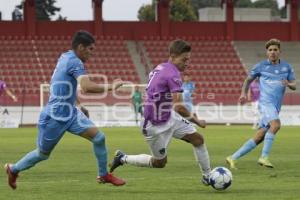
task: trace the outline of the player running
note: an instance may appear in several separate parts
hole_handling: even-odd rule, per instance
[[[105,137],[103,133],[98,130],[90,119],[86,116],[76,107],[77,89],[77,84],[79,84],[82,90],[86,93],[101,93],[119,88],[124,83],[120,80],[115,80],[113,84],[105,85],[99,85],[91,81],[85,71],[83,63],[87,61],[91,57],[95,47],[95,41],[92,35],[85,31],[78,31],[74,36],[72,42],[72,50],[62,54],[59,59],[51,79],[49,103],[44,108],[40,115],[38,125],[38,132],[37,149],[30,152],[14,164],[5,164],[5,169],[8,176],[8,183],[13,190],[17,188],[16,180],[20,172],[30,168],[36,164],[49,158],[50,154],[56,145],[60,140],[66,131],[87,139],[93,143],[94,152],[97,159],[98,169],[98,175],[96,180],[100,183],[110,183],[117,186],[124,185],[126,182],[118,178],[107,172],[107,151],[105,143]]]
[[[209,175],[211,170],[209,156],[204,140],[203,136],[196,131],[195,127],[190,123],[192,122],[203,128],[207,125],[204,120],[199,120],[197,116],[190,113],[185,106],[182,100],[182,82],[180,72],[183,72],[187,67],[190,61],[191,51],[191,46],[186,42],[182,40],[174,40],[169,47],[169,58],[168,62],[159,64],[149,75],[149,81],[146,90],[146,99],[144,105],[144,117],[141,128],[147,142],[151,150],[152,155],[143,154],[137,155],[128,155],[117,149],[113,162],[112,160],[110,171],[112,172],[118,167],[124,164],[129,164],[141,167],[158,168],[164,168],[167,162],[167,147],[172,137],[183,140],[193,145],[195,155],[203,174],[202,179],[203,184],[209,185]]]
[[[0,80],[0,94],[1,96],[4,91],[14,102],[17,102],[18,100],[16,96],[12,93],[10,89],[9,90],[5,82],[5,81]]]
[[[259,104],[260,118],[259,128],[254,137],[250,139],[239,149],[232,155],[227,157],[226,160],[230,167],[236,169],[236,160],[243,156],[255,148],[259,144],[264,140],[264,144],[260,158],[258,160],[258,164],[266,167],[273,168],[273,164],[269,160],[269,154],[276,134],[279,130],[281,126],[279,114],[286,87],[290,88],[292,90],[296,90],[296,82],[293,67],[285,61],[280,59],[280,41],[276,39],[272,39],[267,42],[265,46],[268,59],[262,61],[254,66],[247,78],[245,80],[242,89],[241,95],[239,99],[240,103],[244,104],[247,98],[247,93],[250,84],[254,79],[259,78],[260,91]]]

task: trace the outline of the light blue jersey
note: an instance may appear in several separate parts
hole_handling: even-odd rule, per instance
[[[280,60],[279,64],[273,65],[269,60],[265,60],[255,65],[251,71],[249,76],[253,78],[259,77],[260,91],[259,104],[259,108],[261,115],[261,120],[260,127],[267,127],[269,122],[279,118],[278,116],[280,111],[286,87],[281,81],[286,80],[290,81],[295,80],[294,70],[286,61]]]
[[[72,116],[74,114],[77,95],[77,77],[81,75],[85,74],[84,66],[81,60],[75,55],[74,51],[71,50],[62,54],[59,59],[56,67],[51,79],[50,88],[50,94],[49,101],[45,109],[45,113],[55,119],[61,121],[68,121]]]
[[[195,85],[194,82],[188,81],[190,82],[184,82],[182,86],[183,91],[182,95],[184,104],[185,104],[187,108],[191,113],[193,105],[192,99],[192,95],[195,89]]]
[[[95,127],[91,120],[86,117],[76,106],[77,90],[77,78],[81,75],[85,74],[84,66],[81,60],[77,57],[73,50],[61,54],[51,79],[49,103],[48,103],[40,114],[38,125],[39,132],[38,139],[38,148],[43,152],[51,152],[52,150],[59,141],[66,131],[68,131],[74,134],[79,135],[89,128]]]

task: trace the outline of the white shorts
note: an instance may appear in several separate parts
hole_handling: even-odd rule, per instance
[[[143,130],[144,121],[142,121],[142,127],[141,127],[144,134],[146,140],[150,148],[152,155],[155,159],[163,159],[167,154],[167,149],[168,145],[171,140],[172,137],[180,139],[184,137],[184,136],[188,134],[192,134],[196,132],[196,128],[187,120],[174,111],[172,111],[169,121],[164,124],[160,125],[153,125],[149,120],[147,123],[145,128]]]

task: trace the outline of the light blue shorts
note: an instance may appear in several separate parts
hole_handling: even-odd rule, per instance
[[[259,104],[258,108],[259,108],[260,115],[259,128],[269,129],[270,127],[269,123],[274,120],[280,119],[279,118],[279,112],[276,108],[276,107],[271,104],[263,105]]]
[[[62,137],[64,135],[65,131],[68,131],[73,134],[78,135],[79,135],[85,131],[90,128],[95,127],[95,126],[92,121],[83,114],[79,109],[74,109],[76,110],[70,120],[66,121],[59,121],[54,119],[50,116],[43,112],[41,112],[38,124],[38,136],[37,145],[40,151],[47,153],[51,152]]]

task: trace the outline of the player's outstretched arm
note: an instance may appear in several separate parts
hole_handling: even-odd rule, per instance
[[[107,91],[110,91],[115,90],[122,86],[125,83],[120,79],[115,79],[112,84],[98,84],[90,80],[88,75],[82,75],[77,78],[77,82],[78,82],[80,87],[83,92],[88,93],[103,93]]]
[[[202,120],[198,119],[197,115],[193,113],[189,112],[185,106],[182,100],[182,94],[180,93],[172,93],[173,107],[173,109],[183,117],[190,121],[194,123],[198,126],[204,128],[206,127],[206,123],[205,120]]]
[[[250,76],[248,76],[245,80],[242,87],[241,94],[239,98],[239,102],[242,104],[244,104],[246,102],[247,98],[247,93],[249,89],[249,87],[251,83],[255,78]]]
[[[291,81],[285,80],[282,81],[283,85],[284,85],[288,87],[292,90],[296,90],[296,81],[294,80]]]
[[[17,102],[18,100],[16,96],[7,88],[5,88],[5,91],[7,95],[11,97],[14,102]]]

